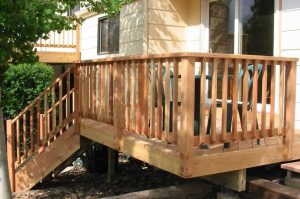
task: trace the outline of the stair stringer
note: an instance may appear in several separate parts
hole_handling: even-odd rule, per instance
[[[52,143],[48,146],[47,146],[43,152],[36,154],[30,159],[21,167],[16,169],[15,178],[15,191],[18,192],[22,191],[26,191],[30,189],[35,185],[41,181],[61,164],[76,152],[80,147],[80,136],[79,132],[76,132],[76,124],[67,130],[61,135]]]

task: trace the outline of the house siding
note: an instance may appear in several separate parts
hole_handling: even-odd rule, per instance
[[[200,52],[200,10],[201,6],[199,0],[189,0],[185,1],[179,0],[168,0],[164,1],[156,0],[148,0],[147,9],[147,22],[148,32],[147,30],[148,46],[147,53],[150,54],[162,53],[179,52],[187,51],[192,52]]]
[[[188,8],[187,3],[181,0],[168,0],[164,1],[156,0],[148,0],[148,12],[147,16],[148,30],[148,54],[164,53],[185,51],[186,34],[187,26],[187,18]]]
[[[131,55],[135,55],[144,54],[144,42],[145,26],[145,16],[144,11],[145,13],[144,1],[142,0],[138,0],[126,5],[122,6],[120,13],[120,48],[119,53],[124,56]]]
[[[282,1],[282,21],[281,32],[282,30],[281,39],[281,56],[292,57],[298,57],[300,60],[300,24],[298,20],[296,20],[300,18],[300,1],[298,0],[286,0]],[[297,74],[296,81],[297,79],[296,92],[296,110],[295,108],[296,116],[296,123],[295,125],[296,129],[300,129],[300,62],[298,62],[297,65]]]

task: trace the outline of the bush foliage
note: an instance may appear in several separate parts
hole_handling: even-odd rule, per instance
[[[5,72],[4,76],[4,80],[2,88],[2,97],[4,118],[7,119],[13,118],[21,111],[36,97],[51,83],[54,75],[53,69],[48,65],[40,63],[36,63],[34,64],[28,64],[10,65],[9,69]]]

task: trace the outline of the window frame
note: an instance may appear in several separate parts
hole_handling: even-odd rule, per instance
[[[97,55],[110,54],[115,54],[119,52],[119,32],[117,37],[118,43],[117,50],[111,50],[111,46],[112,35],[116,35],[114,34],[110,34],[111,24],[112,24],[112,20],[116,20],[113,18],[109,18],[108,16],[105,16],[98,18],[98,22],[97,31],[98,31],[97,36]],[[108,40],[108,50],[106,51],[102,51],[101,46],[102,48],[102,34],[101,25],[104,20],[107,20],[108,30],[106,34],[107,34]],[[120,29],[119,30],[120,25],[120,21],[118,19],[118,32]],[[117,18],[120,16],[118,15],[114,16]]]
[[[109,50],[105,51],[102,51],[101,49],[102,43],[101,39],[102,41],[101,37],[102,39],[101,30],[102,32],[101,27],[101,25],[105,19],[106,20],[108,21],[108,17],[106,16],[104,17],[102,17],[98,18],[98,24],[97,29],[98,27],[97,40],[97,52],[98,56],[100,54],[108,54],[109,52]],[[107,33],[108,35],[108,30]]]

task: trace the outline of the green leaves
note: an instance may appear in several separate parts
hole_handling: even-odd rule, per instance
[[[65,29],[76,29],[76,24],[82,22],[82,19],[79,19],[74,16],[68,17],[63,14],[78,4],[79,0],[0,0],[0,78],[0,88],[2,80],[1,76],[7,67],[10,60],[13,64],[24,63],[32,63],[38,60],[37,59],[33,50],[34,45],[38,40],[40,38],[47,38],[48,33],[51,31],[57,31],[59,32]],[[132,0],[86,0],[81,2],[81,6],[87,7],[92,11],[100,13],[105,13],[112,16],[118,13],[122,4],[134,1]]]
[[[40,63],[33,64],[29,64],[11,65],[7,71],[5,72],[2,90],[2,101],[4,106],[3,110],[5,119],[12,118],[14,117],[47,87],[52,81],[54,73],[52,68],[50,66]]]
[[[134,0],[87,0],[81,2],[82,7],[87,7],[92,11],[99,13],[105,13],[109,15],[109,16],[113,16],[119,13],[121,6],[121,5],[132,2]]]

